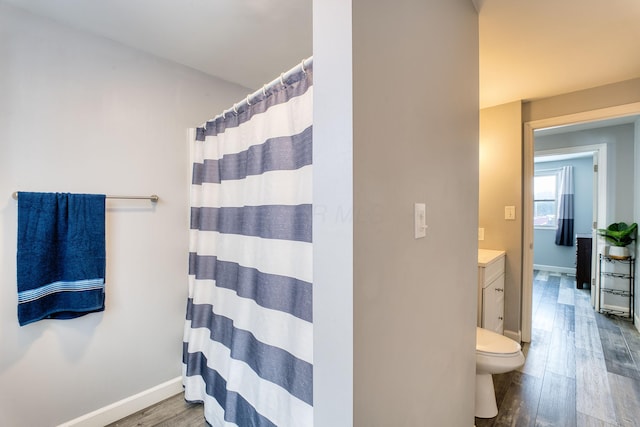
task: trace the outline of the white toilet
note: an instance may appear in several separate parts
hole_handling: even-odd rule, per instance
[[[479,418],[493,418],[498,414],[492,375],[509,372],[522,366],[525,361],[520,344],[509,338],[484,328],[477,327],[476,340],[476,379],[475,402],[475,416]]]

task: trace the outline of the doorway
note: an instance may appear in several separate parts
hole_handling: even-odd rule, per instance
[[[539,130],[578,125],[589,127],[595,127],[602,126],[596,122],[607,120],[615,120],[620,123],[634,123],[640,113],[640,103],[620,106],[529,122],[524,124],[523,185],[523,255],[522,284],[523,288],[522,297],[522,341],[531,342],[532,315],[533,259],[534,240],[533,211],[533,188],[535,145],[535,132]],[[606,224],[608,219],[609,203],[601,198],[607,193],[598,192],[600,199],[595,210],[597,214],[597,225],[593,228],[598,228],[599,224]],[[634,163],[636,172],[640,163],[638,159],[640,143],[636,132],[634,143],[636,147]],[[637,201],[633,208],[633,217],[637,218],[640,211]],[[592,301],[592,306],[597,307],[599,303],[596,291]],[[640,188],[633,188],[636,200],[640,200]],[[606,189],[606,183],[598,183],[598,187],[602,189],[601,184]],[[599,173],[598,178],[602,177],[606,177],[606,173]],[[600,157],[600,167],[604,163]],[[592,271],[595,275],[596,270],[592,267]],[[594,248],[596,254],[598,249]]]
[[[585,239],[578,244],[578,239],[574,239],[569,245],[558,246],[555,241],[557,219],[552,214],[550,222],[542,215],[546,211],[538,212],[539,198],[537,190],[534,185],[534,233],[534,269],[558,273],[566,273],[572,276],[577,275],[577,287],[582,288],[585,282],[590,291],[591,306],[599,311],[599,299],[597,254],[602,252],[602,240],[597,238],[597,228],[607,223],[607,144],[566,146],[571,140],[570,136],[581,130],[575,127],[566,127],[562,133],[550,133],[543,130],[535,132],[536,146],[534,153],[534,182],[538,181],[543,183],[547,180],[555,178],[562,166],[570,166],[574,172],[574,182],[573,235]],[[577,256],[579,249],[585,242],[590,242],[588,252],[590,256],[586,266],[579,265],[586,261]],[[557,208],[555,202],[557,195],[552,193],[553,214]],[[588,278],[576,273],[581,269],[588,270]],[[561,147],[551,149],[551,145]],[[541,146],[547,149],[537,149]]]

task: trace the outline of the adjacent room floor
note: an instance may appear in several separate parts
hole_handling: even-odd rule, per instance
[[[526,358],[525,365],[517,371],[494,376],[494,381],[499,412],[497,417],[490,419],[476,419],[476,427],[497,426],[598,426],[602,427],[623,426],[640,426],[640,334],[630,321],[606,316],[594,311],[590,304],[590,289],[575,289],[575,277],[544,272],[535,272],[533,298],[533,321],[532,342],[523,346]]]

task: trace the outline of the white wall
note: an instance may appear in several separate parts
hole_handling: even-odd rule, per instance
[[[314,100],[313,194],[314,202],[313,234],[314,252],[314,418],[315,426],[353,426],[353,206],[352,42],[351,0],[326,0],[313,2]]]
[[[187,128],[195,126],[247,95],[249,90],[217,80],[190,69],[69,29],[0,4],[0,284],[0,426],[54,426],[179,376],[187,280],[188,164]],[[161,198],[156,207],[145,201],[107,201],[107,277],[106,312],[66,321],[45,320],[19,328],[16,315],[17,296],[15,274],[16,231],[16,202],[9,196],[14,190],[78,192],[143,195],[157,193]]]

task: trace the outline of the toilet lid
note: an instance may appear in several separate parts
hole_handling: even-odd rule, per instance
[[[504,355],[518,353],[521,349],[520,344],[509,338],[489,330],[483,328],[477,327],[477,332],[476,351],[478,352]]]

